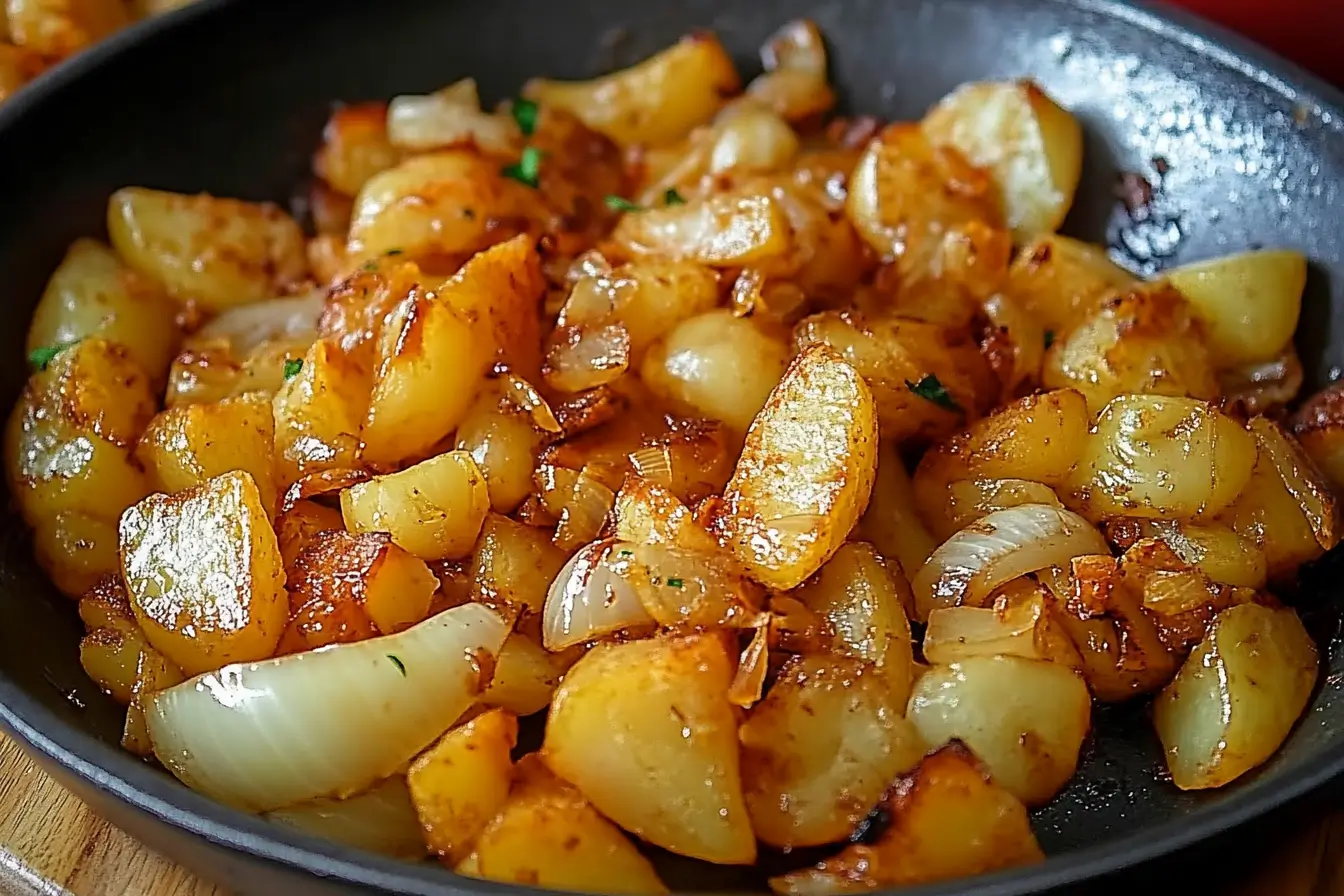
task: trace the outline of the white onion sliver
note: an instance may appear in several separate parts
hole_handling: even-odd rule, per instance
[[[630,627],[654,624],[648,614],[634,589],[612,571],[610,563],[622,550],[633,551],[633,546],[619,542],[603,541],[584,546],[565,565],[551,585],[543,610],[543,644],[548,650],[557,651]]]
[[[918,615],[922,622],[933,608],[966,605],[979,607],[995,588],[1022,575],[1050,566],[1067,567],[1073,557],[1088,554],[1110,554],[1109,547],[1099,532],[1084,518],[1070,511],[1042,504],[1025,504],[992,513],[956,533],[933,553],[912,581]]]
[[[275,339],[296,339],[308,336],[316,336],[318,323],[325,301],[325,292],[320,289],[303,295],[265,300],[235,307],[223,312],[204,325],[196,335],[206,339],[228,339],[233,356],[243,357],[263,342]]]
[[[154,694],[146,702],[148,727],[156,756],[170,772],[194,789],[230,805],[253,811],[268,811],[322,797],[340,797],[356,793],[389,776],[446,730],[476,699],[483,687],[481,664],[494,661],[510,629],[497,612],[476,603],[446,611],[396,635],[332,646],[254,664],[234,664]]]
[[[398,775],[387,779],[368,790],[344,800],[319,799],[269,813],[264,816],[270,821],[349,846],[405,860],[423,859],[427,851],[417,815],[404,777]]]
[[[522,134],[513,118],[484,112],[476,107],[437,94],[425,96],[397,96],[388,105],[387,125],[388,139],[393,146],[410,151],[420,151],[469,144],[487,152],[508,155],[521,149]]]

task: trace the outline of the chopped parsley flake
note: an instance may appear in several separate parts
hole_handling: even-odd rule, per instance
[[[404,678],[406,675],[406,670],[402,661],[395,655],[388,654],[387,657],[397,668]]]
[[[667,580],[667,586],[675,588],[679,588],[683,587],[684,583],[683,579],[679,578],[669,577]]]
[[[682,205],[686,203],[685,199],[675,187],[666,190],[664,194],[664,199],[665,205],[669,206]]]
[[[1055,334],[1053,330],[1044,330],[1044,347],[1048,349],[1052,346],[1055,340]]]
[[[290,380],[300,372],[304,363],[302,359],[286,359],[283,369],[283,376],[286,381]]]
[[[521,98],[514,100],[511,106],[511,114],[520,129],[525,136],[529,136],[534,133],[538,116],[538,107],[535,102]]]
[[[535,147],[529,146],[524,148],[518,162],[501,170],[504,176],[514,179],[527,186],[534,188],[538,186],[539,170],[543,153]]]
[[[397,256],[403,254],[403,250],[397,248],[386,250],[385,255],[388,256]]]
[[[76,340],[48,346],[40,347],[29,353],[28,358],[30,364],[36,371],[45,371],[52,360],[59,354],[66,349],[77,344],[81,340]]]
[[[623,549],[619,552],[619,556],[626,557],[633,556],[633,551],[627,549]]]
[[[963,410],[935,375],[930,374],[923,377],[916,383],[905,379],[905,384],[910,390],[914,394],[949,411],[962,412]]]
[[[362,270],[366,272],[373,272],[378,269],[378,265],[376,261],[371,260],[366,262],[362,265]]]
[[[612,195],[605,196],[605,203],[607,207],[613,210],[623,212],[633,212],[642,211],[644,207],[620,196]]]

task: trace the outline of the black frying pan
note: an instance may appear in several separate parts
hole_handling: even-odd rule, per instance
[[[713,27],[749,72],[760,40],[788,17],[810,16],[830,41],[835,79],[850,110],[914,119],[947,90],[966,80],[1029,74],[1085,121],[1089,143],[1083,185],[1067,231],[1109,244],[1138,271],[1257,245],[1295,247],[1315,260],[1298,341],[1311,389],[1330,380],[1344,355],[1344,233],[1339,190],[1344,181],[1344,97],[1288,65],[1207,26],[1106,0],[710,0],[635,3],[630,0],[383,0],[204,0],[190,10],[133,29],[53,72],[0,109],[0,273],[7,300],[0,311],[10,349],[0,354],[0,385],[7,410],[26,375],[21,339],[43,284],[71,239],[101,232],[106,196],[125,184],[283,201],[301,183],[330,103],[431,90],[465,75],[476,76],[488,101],[509,95],[530,75],[585,76],[641,58],[695,27]],[[453,878],[437,867],[397,864],[289,833],[196,795],[117,748],[122,712],[85,680],[76,657],[80,627],[72,604],[56,595],[32,561],[22,523],[12,514],[4,521],[0,570],[0,721],[47,767],[113,822],[204,875],[245,893],[356,893],[362,886],[407,893],[502,892],[503,887]],[[1334,649],[1321,690],[1288,745],[1257,776],[1222,791],[1186,796],[1161,780],[1159,748],[1141,705],[1101,711],[1077,778],[1036,820],[1039,839],[1052,858],[1043,866],[917,891],[925,893],[1018,894],[1087,881],[1212,838],[1322,787],[1344,769],[1344,649]],[[663,868],[674,887],[725,889],[759,886],[760,878],[730,868],[713,876],[672,863]],[[1131,216],[1113,190],[1120,172],[1138,172],[1156,186],[1156,198],[1146,212]],[[1306,595],[1322,644],[1335,647],[1332,601],[1317,591]],[[1192,875],[1229,863],[1227,849]],[[1315,577],[1331,585],[1329,567]]]

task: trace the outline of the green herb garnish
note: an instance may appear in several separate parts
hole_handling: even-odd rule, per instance
[[[539,111],[536,103],[527,99],[519,98],[514,100],[511,106],[511,112],[512,116],[525,136],[529,136],[534,133]]]
[[[667,580],[667,584],[669,587],[680,588],[684,586],[684,580],[680,578],[669,577]]]
[[[619,552],[619,556],[626,557],[633,556],[633,551],[628,549],[623,549]]]
[[[1044,346],[1047,350],[1052,346],[1055,340],[1055,334],[1053,330],[1044,330]]]
[[[643,211],[644,207],[622,197],[615,195],[607,195],[605,198],[605,203],[607,207],[613,210],[623,212],[634,212]]]
[[[52,360],[64,350],[77,344],[81,340],[74,340],[49,346],[40,347],[30,352],[28,358],[30,364],[36,371],[45,371]]]
[[[398,248],[394,248],[386,251],[384,256],[397,256],[403,254],[403,250]]]
[[[283,371],[284,380],[288,381],[298,374],[301,370],[304,363],[302,359],[287,359],[284,364]]]
[[[378,265],[376,261],[371,260],[365,262],[362,266],[362,270],[366,272],[373,272],[378,269]]]
[[[406,670],[404,664],[397,656],[389,654],[387,657],[397,668],[404,678],[406,675]]]
[[[905,384],[910,390],[914,394],[949,411],[962,412],[963,410],[935,375],[930,374],[923,377],[916,383],[905,379]]]
[[[535,147],[528,146],[524,148],[519,161],[502,169],[503,175],[533,188],[538,187],[539,170],[543,153]]]
[[[664,194],[664,199],[665,205],[669,206],[682,205],[686,203],[685,199],[675,187],[666,190]]]

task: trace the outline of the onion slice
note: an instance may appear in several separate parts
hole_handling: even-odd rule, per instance
[[[261,344],[270,340],[316,338],[319,318],[324,308],[325,290],[317,290],[303,295],[266,300],[243,305],[224,311],[203,326],[195,336],[200,339],[223,339],[228,341],[232,354],[236,357],[244,357]]]
[[[1051,566],[1067,567],[1073,557],[1086,554],[1109,554],[1109,548],[1103,537],[1086,519],[1070,511],[1042,504],[1026,504],[989,514],[956,533],[933,553],[912,581],[917,613],[921,621],[927,620],[930,611],[938,607],[981,606],[997,587],[1022,575]]]
[[[611,564],[623,551],[633,551],[632,546],[615,541],[599,541],[583,547],[567,562],[551,585],[543,610],[542,633],[544,646],[550,651],[559,651],[628,628],[654,625],[654,621],[645,609],[635,589],[626,581],[613,572]]]
[[[470,604],[444,612],[396,635],[328,647],[253,664],[233,664],[149,696],[145,702],[149,733],[157,757],[169,771],[192,788],[225,803],[251,811],[268,811],[323,797],[352,795],[391,775],[441,734],[473,703],[489,681],[494,661],[510,629],[501,616],[483,605]]]
[[[405,860],[423,859],[427,849],[405,779],[399,775],[387,779],[364,792],[346,799],[319,799],[269,813],[264,816],[270,821],[349,846]]]

